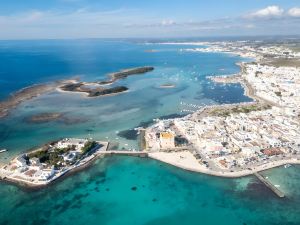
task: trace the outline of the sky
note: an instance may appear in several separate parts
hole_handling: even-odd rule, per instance
[[[77,38],[156,38],[171,37],[244,36],[267,35],[300,35],[300,0],[201,0],[0,0],[0,39],[4,40],[15,39],[44,39]]]

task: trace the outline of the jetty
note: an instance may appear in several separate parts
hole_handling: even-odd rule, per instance
[[[263,183],[278,196],[278,197],[283,198],[285,197],[284,193],[281,191],[266,178],[260,174],[256,172],[256,173],[253,174]]]
[[[120,155],[131,156],[144,157],[148,157],[148,153],[144,151],[138,151],[122,150],[108,150],[101,153],[104,155]]]

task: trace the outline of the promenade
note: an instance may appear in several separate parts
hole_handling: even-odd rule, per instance
[[[235,178],[247,176],[255,174],[255,173],[282,166],[288,164],[300,164],[300,160],[296,158],[294,159],[288,159],[277,161],[266,163],[265,164],[253,167],[249,167],[249,169],[245,169],[236,171],[222,170],[215,170],[208,168],[204,165],[199,163],[199,162],[193,155],[193,154],[188,151],[183,151],[181,152],[169,152],[171,153],[163,152],[152,152],[148,153],[148,157],[177,167],[185,170],[195,172],[202,173],[210,175],[222,177]]]

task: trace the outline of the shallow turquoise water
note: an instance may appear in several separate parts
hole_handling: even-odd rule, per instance
[[[58,138],[67,137],[93,137],[97,139],[118,142],[121,148],[138,149],[137,141],[120,137],[117,132],[132,129],[159,117],[177,114],[184,114],[183,110],[195,110],[195,108],[183,106],[180,102],[199,105],[210,104],[231,103],[251,100],[243,95],[243,88],[239,85],[215,85],[205,78],[207,75],[218,74],[230,74],[238,72],[240,68],[235,64],[242,59],[236,56],[225,54],[218,54],[185,52],[179,51],[186,46],[170,46],[143,44],[126,42],[87,40],[76,40],[78,41],[0,42],[0,59],[6,63],[0,69],[1,78],[0,89],[3,97],[12,91],[31,84],[78,76],[85,81],[103,80],[108,73],[131,67],[150,65],[156,67],[153,72],[141,75],[132,76],[124,80],[118,81],[115,85],[125,85],[129,87],[129,92],[117,96],[94,98],[86,98],[79,94],[63,94],[56,92],[44,95],[25,102],[11,112],[10,116],[0,121],[0,147],[8,149],[0,161],[6,161],[18,153],[27,149]],[[52,122],[41,124],[31,124],[26,121],[27,117],[44,112],[62,112],[70,122],[66,123],[58,122]],[[158,87],[166,83],[172,83],[177,86],[172,89],[162,89]],[[156,52],[147,52],[147,50],[155,48]]]
[[[113,157],[99,160],[89,169],[69,177],[65,180],[43,190],[37,191],[27,191],[8,185],[0,184],[0,201],[1,207],[0,216],[2,224],[105,224],[109,225],[124,224],[214,224],[228,224],[232,225],[255,224],[299,224],[300,217],[299,198],[292,195],[298,191],[297,187],[289,194],[287,199],[279,199],[271,193],[253,177],[234,179],[217,178],[188,172],[151,160],[138,158],[122,157]],[[300,176],[294,167],[282,171],[284,176],[290,176],[290,183],[299,180]]]
[[[238,57],[225,54],[216,54],[181,52],[180,49],[188,46],[171,46],[147,45],[125,42],[89,40],[72,41],[0,42],[0,98],[6,98],[10,92],[35,83],[50,81],[79,75],[82,80],[96,80],[103,79],[107,73],[130,67],[149,65],[156,66],[152,73],[131,77],[117,83],[130,87],[130,92],[118,96],[89,99],[76,94],[62,94],[55,92],[25,102],[11,112],[10,116],[0,120],[0,147],[10,149],[7,153],[1,154],[0,162],[4,162],[13,156],[27,149],[51,140],[63,137],[85,137],[89,136],[102,140],[120,142],[120,148],[125,147],[137,148],[137,140],[120,137],[116,132],[130,129],[152,121],[153,118],[177,114],[182,114],[182,110],[191,108],[180,105],[180,102],[198,104],[216,104],[249,101],[240,85],[215,85],[208,81],[205,76],[215,74],[230,74],[240,71],[235,63],[242,60]],[[294,166],[287,169],[278,168],[264,173],[288,195],[286,199],[279,199],[253,177],[237,179],[226,179],[191,173],[148,159],[124,157],[112,157],[98,160],[91,168],[73,175],[42,190],[28,191],[9,184],[0,183],[0,224],[115,224],[228,224],[232,225],[273,224],[300,224],[299,167]],[[42,112],[62,112],[69,119],[69,123],[55,122],[34,125],[26,122],[26,117]],[[173,89],[159,89],[159,85],[172,82],[177,86]],[[144,50],[155,49],[159,51],[151,53]]]

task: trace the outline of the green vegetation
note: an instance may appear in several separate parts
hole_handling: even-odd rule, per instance
[[[283,96],[282,95],[280,91],[274,93],[279,97]]]
[[[95,91],[91,90],[89,93],[89,97],[92,97],[105,95],[117,93],[123,92],[128,90],[128,88],[124,86],[116,86],[118,87],[109,88],[101,90],[97,90]]]
[[[119,79],[123,79],[131,75],[140,74],[146,73],[154,70],[154,67],[146,66],[147,67],[131,68],[133,69],[122,70],[122,71],[111,74],[113,82],[114,81],[115,81]]]
[[[49,149],[43,149],[38,151],[32,152],[28,154],[28,159],[37,157],[41,163],[45,163],[48,164],[53,165],[56,167],[58,167],[58,165],[64,162],[62,155],[66,154],[67,153],[75,148],[75,146],[70,146],[66,148],[56,148],[50,152]]]
[[[84,84],[80,82],[81,83],[75,83],[67,84],[61,87],[62,90],[67,91],[77,91],[78,89],[79,88]]]
[[[75,149],[75,146],[68,146],[70,147],[62,148],[58,148],[54,149],[54,152],[58,154],[64,154],[70,151],[70,150]]]
[[[33,152],[28,154],[28,158],[30,159],[31,158],[38,158],[41,163],[44,163],[48,161],[49,159],[49,155],[48,150],[44,150],[44,149],[42,150]]]
[[[82,151],[82,155],[86,154],[87,153],[91,150],[97,146],[97,142],[93,141],[88,141],[81,150]]]
[[[281,58],[279,59],[273,59],[268,61],[267,64],[271,66],[280,67],[284,66],[289,67],[299,67],[300,65],[300,60],[297,58],[290,58],[284,59],[286,58]]]
[[[97,142],[93,141],[88,141],[81,150],[81,154],[75,155],[73,160],[71,161],[65,161],[63,156],[67,154],[71,151],[76,149],[76,146],[69,146],[65,148],[50,148],[47,146],[45,146],[39,150],[32,152],[28,153],[26,156],[26,160],[29,160],[28,161],[33,158],[38,158],[41,163],[45,163],[48,165],[55,166],[57,169],[61,166],[66,164],[71,165],[86,154],[89,154],[91,150],[92,150],[98,145]]]
[[[262,75],[262,72],[260,71],[256,71],[255,73],[255,77],[259,77],[257,76]]]
[[[215,116],[219,116],[226,117],[230,115],[230,114],[243,113],[248,113],[254,111],[259,111],[268,109],[272,106],[267,105],[263,105],[255,104],[252,105],[236,106],[232,108],[216,109],[211,112],[212,115]]]

